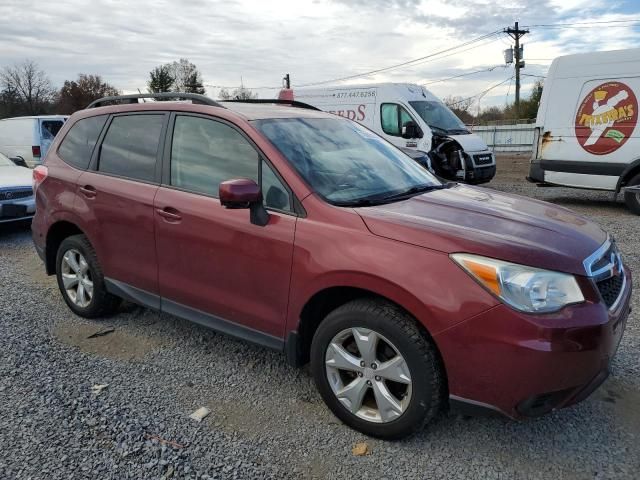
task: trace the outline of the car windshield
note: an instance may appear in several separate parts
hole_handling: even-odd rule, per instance
[[[438,101],[410,101],[409,103],[419,116],[424,120],[427,125],[433,129],[438,130],[446,134],[468,134],[470,133],[461,120],[444,104]],[[441,133],[437,131],[434,133]]]
[[[394,201],[406,195],[416,194],[429,189],[442,188],[442,184],[435,177],[398,149],[367,129],[352,121],[337,118],[294,118],[254,120],[253,124],[273,143],[314,190],[327,201],[335,205],[364,205]]]
[[[14,163],[8,158],[4,155],[0,153],[0,166],[14,166]]]

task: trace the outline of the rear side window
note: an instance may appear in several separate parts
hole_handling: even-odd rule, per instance
[[[192,191],[219,197],[219,184],[223,181],[239,178],[246,178],[258,181],[259,154],[247,140],[235,129],[221,122],[192,116],[176,116],[171,155],[171,185]]]
[[[65,137],[60,146],[58,152],[59,156],[67,163],[79,169],[85,170],[89,165],[94,147],[107,118],[106,114],[80,120],[73,125]]]
[[[57,134],[60,130],[64,124],[62,120],[45,120],[41,122],[41,134],[44,138],[49,139],[53,139]]]
[[[138,180],[153,182],[155,178],[156,163],[160,137],[164,121],[164,115],[144,115],[114,116],[102,143],[98,171]]]

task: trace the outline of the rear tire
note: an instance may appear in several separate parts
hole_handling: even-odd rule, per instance
[[[628,208],[635,214],[640,215],[640,193],[627,193],[625,192],[624,196],[625,202]],[[626,186],[635,186],[640,187],[640,174],[637,174],[628,182]]]
[[[73,312],[82,317],[93,318],[108,316],[116,311],[122,299],[111,294],[107,291],[102,270],[97,258],[95,251],[85,235],[74,235],[64,239],[58,248],[56,260],[56,275],[59,288],[66,303]]]
[[[350,302],[331,312],[319,326],[313,338],[311,349],[311,370],[318,389],[326,404],[339,419],[349,426],[367,435],[385,439],[399,439],[420,430],[438,414],[444,404],[445,378],[439,355],[433,342],[426,333],[422,332],[414,319],[395,305],[376,299],[359,299]]]

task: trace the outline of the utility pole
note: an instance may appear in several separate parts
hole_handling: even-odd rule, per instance
[[[525,34],[529,33],[529,29],[519,29],[519,25],[517,21],[515,23],[515,28],[511,28],[511,27],[504,29],[504,32],[510,35],[515,41],[515,49],[514,53],[515,61],[515,99],[516,119],[519,119],[520,115],[520,69],[524,68],[525,64],[520,55],[520,38]]]

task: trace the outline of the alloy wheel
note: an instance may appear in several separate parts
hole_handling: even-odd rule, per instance
[[[359,418],[376,423],[386,423],[397,419],[405,412],[411,400],[412,388],[412,381],[407,363],[399,351],[387,338],[372,330],[364,328],[350,328],[341,331],[333,337],[326,350],[325,357],[326,374],[331,388],[339,401],[346,409]]]
[[[93,282],[89,266],[83,255],[77,249],[70,249],[65,252],[62,258],[61,267],[61,275],[64,288],[69,299],[78,307],[85,308],[90,304],[93,297]]]

